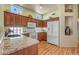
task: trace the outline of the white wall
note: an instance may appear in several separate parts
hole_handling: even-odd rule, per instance
[[[59,17],[59,11],[58,10],[54,10],[56,11],[49,12],[43,15],[43,20],[46,20],[50,18],[51,17],[55,18],[53,17]],[[53,16],[53,14],[54,14],[54,15]]]
[[[59,8],[60,13],[59,11],[60,16],[59,14],[60,19],[59,17],[60,23],[60,47],[76,47],[77,45],[77,18],[78,20],[77,15],[77,5],[75,5],[73,6],[74,12],[72,13],[66,13],[64,12],[65,8],[65,5],[60,5],[58,6]],[[73,22],[72,26],[73,34],[69,36],[66,36],[64,30],[65,32],[65,16],[73,16],[72,22]]]
[[[3,9],[4,5],[0,4],[0,32],[3,32],[4,24],[4,16]]]
[[[77,23],[77,29],[78,39],[78,43],[79,41],[79,20]]]

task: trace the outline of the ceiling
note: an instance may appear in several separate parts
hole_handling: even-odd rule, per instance
[[[56,4],[20,4],[20,6],[24,6],[23,7],[31,9],[41,14],[44,14],[49,12],[54,11],[58,9]]]

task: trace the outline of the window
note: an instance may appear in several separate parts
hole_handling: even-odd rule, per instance
[[[9,34],[22,34],[23,30],[21,27],[10,27],[10,30],[14,31]]]
[[[20,6],[14,5],[12,5],[11,8],[11,12],[17,14],[21,14],[23,10]]]
[[[35,17],[37,19],[42,19],[42,15],[38,14],[36,14]]]

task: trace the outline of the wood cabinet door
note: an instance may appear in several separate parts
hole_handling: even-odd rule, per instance
[[[33,18],[29,18],[29,22],[35,22]]]
[[[14,14],[8,12],[4,12],[4,26],[14,26]]]
[[[34,19],[34,22],[37,23],[36,19]]]
[[[44,41],[47,41],[47,32],[43,32],[43,37]]]
[[[38,40],[41,41],[47,41],[47,33],[45,32],[39,32],[38,35]]]
[[[28,19],[30,20],[26,22],[29,23],[27,22],[35,23],[37,27],[37,21],[35,19],[31,18]]]
[[[35,23],[35,20],[33,19],[31,19],[31,22]]]
[[[15,14],[15,26],[21,26],[21,15]]]
[[[38,45],[36,44],[32,46],[27,48],[28,49],[27,52],[28,50],[28,55],[37,55],[38,53]]]
[[[24,16],[22,16],[21,19],[21,26],[27,26],[27,18]]]
[[[47,21],[43,21],[43,27],[47,27]]]
[[[15,18],[14,14],[11,13],[11,17],[10,15],[11,19],[10,22],[11,20],[10,25],[13,26],[14,26],[15,22]]]
[[[43,23],[42,25],[43,22],[40,20],[37,20],[37,27],[43,27]]]
[[[33,19],[28,17],[27,20],[28,18],[28,22],[31,22],[32,20]]]
[[[10,24],[10,14],[7,12],[5,12],[4,15],[4,22],[5,26],[11,25]]]
[[[35,23],[36,23],[36,19],[32,19],[32,22]]]
[[[38,39],[39,41],[43,41],[43,34],[44,33],[40,32],[38,34]]]

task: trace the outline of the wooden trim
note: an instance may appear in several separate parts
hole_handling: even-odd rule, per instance
[[[56,18],[50,17],[52,18],[45,20],[48,21],[59,21],[59,17],[54,17]]]

